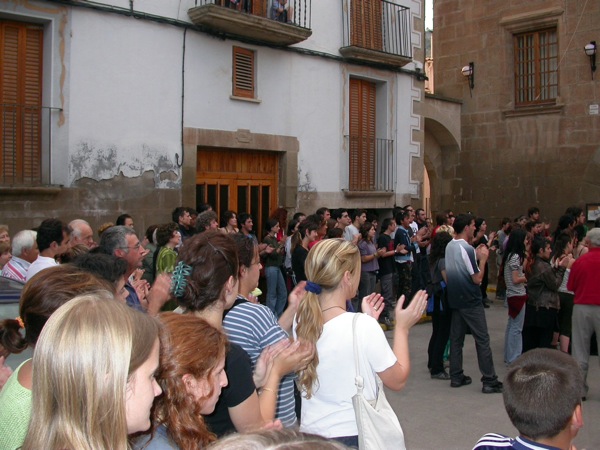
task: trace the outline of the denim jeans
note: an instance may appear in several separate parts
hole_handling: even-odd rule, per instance
[[[280,268],[276,266],[269,266],[265,268],[265,272],[267,281],[267,297],[266,304],[273,312],[278,319],[281,316],[285,307],[287,298],[287,288]]]
[[[505,333],[505,337],[504,360],[506,364],[510,364],[522,354],[522,334],[526,308],[524,304],[521,310],[514,319],[509,314],[508,321]]]

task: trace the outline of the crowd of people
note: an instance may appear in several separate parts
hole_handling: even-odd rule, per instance
[[[520,439],[569,438],[562,428],[530,434],[514,422],[528,399],[522,397],[519,370],[540,370],[539,349],[553,349],[558,358],[568,359],[563,368],[572,385],[572,402],[563,405],[569,426],[582,424],[580,403],[586,399],[591,334],[599,333],[600,279],[600,223],[588,230],[582,209],[569,207],[554,231],[540,221],[537,207],[514,220],[503,218],[497,231],[489,232],[485,219],[468,213],[455,215],[449,210],[437,216],[434,225],[423,210],[406,205],[382,220],[368,211],[320,208],[313,214],[295,213],[289,221],[285,208],[274,210],[257,237],[251,214],[225,210],[220,220],[208,204],[199,211],[182,206],[173,210],[171,222],[149,226],[140,241],[130,214],[99,227],[97,244],[90,224],[80,218],[67,223],[54,218],[44,220],[35,230],[22,230],[11,237],[8,227],[0,225],[0,265],[2,276],[24,283],[18,317],[0,321],[0,448],[145,449],[239,448],[240,442],[278,441],[319,442],[322,448],[358,448],[359,434],[352,398],[356,393],[355,368],[364,374],[364,396],[374,400],[381,384],[399,392],[410,375],[409,331],[426,313],[432,317],[432,333],[428,348],[428,366],[432,379],[449,381],[454,389],[473,383],[463,370],[463,345],[467,332],[475,338],[483,394],[504,393],[507,412],[523,436],[515,439],[486,434],[477,449],[508,448]],[[503,361],[512,366],[503,385],[494,368],[486,319],[490,258],[494,251],[498,275],[496,298],[504,301],[508,312]],[[34,356],[10,372],[5,357],[31,347]],[[261,275],[267,281],[264,300],[258,287]],[[384,330],[392,331],[393,345],[389,346]],[[390,448],[402,448],[401,443],[390,443]]]

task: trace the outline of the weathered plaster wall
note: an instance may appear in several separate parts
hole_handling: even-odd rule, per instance
[[[181,154],[181,88],[183,31],[170,26],[82,9],[74,7],[71,44],[70,105],[68,114],[69,126],[69,185],[82,178],[106,180],[120,174],[130,178],[140,177],[143,172],[154,171],[155,188],[179,188],[181,184],[176,156]]]

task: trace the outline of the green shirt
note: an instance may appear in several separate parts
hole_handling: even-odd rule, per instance
[[[163,273],[172,273],[174,269],[177,257],[177,253],[173,249],[166,247],[162,247],[159,252],[157,256],[156,267],[156,275]]]
[[[266,254],[265,259],[265,267],[280,267],[283,263],[283,255],[279,251],[275,250],[280,247],[276,237],[267,236],[263,239],[263,243],[275,249],[271,254]]]
[[[27,361],[25,361],[18,367],[8,380],[0,392],[0,449],[12,450],[21,447],[25,439],[28,429],[31,414],[32,400],[32,392],[20,384],[18,380],[18,375],[21,368]]]

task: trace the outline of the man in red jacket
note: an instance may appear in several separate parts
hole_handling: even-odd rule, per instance
[[[600,275],[600,228],[592,228],[585,237],[589,252],[577,259],[571,268],[567,288],[575,293],[572,321],[572,355],[579,364],[584,376],[586,394],[588,390],[587,377],[588,365],[590,353],[590,344],[591,336],[595,331],[597,338],[600,337]]]

